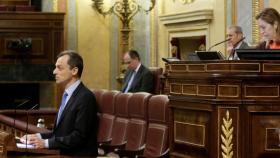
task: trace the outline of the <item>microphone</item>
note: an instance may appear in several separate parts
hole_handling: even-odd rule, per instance
[[[226,42],[232,39],[230,38],[229,38],[225,40],[217,43],[215,44],[210,47],[209,47],[208,51],[209,51],[214,47],[218,45]]]
[[[16,131],[15,126],[15,122],[16,118],[15,120],[16,114],[16,110],[30,101],[31,100],[26,100],[17,105],[16,106],[14,109],[14,113],[13,122],[13,131],[15,138],[16,136]]]
[[[234,45],[233,49],[228,57],[228,59],[229,61],[231,56],[232,56],[232,60],[236,60],[234,59],[235,53],[235,49],[236,51],[235,47],[242,41],[247,37],[243,37]],[[237,59],[238,59],[238,58],[237,57]]]
[[[26,150],[27,148],[27,144],[28,146],[27,139],[27,134],[28,128],[29,122],[28,124],[29,119],[28,116],[29,116],[28,112],[31,110],[32,110],[38,106],[40,104],[35,104],[35,105],[30,108],[31,109],[26,110],[26,126],[25,133],[26,137],[25,142]]]
[[[234,45],[236,46],[247,37],[243,37]]]

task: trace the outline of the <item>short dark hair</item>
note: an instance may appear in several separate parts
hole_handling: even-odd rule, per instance
[[[131,59],[136,59],[140,61],[140,57],[137,51],[132,49],[128,51],[128,53]]]
[[[76,67],[78,68],[78,76],[81,77],[83,70],[83,60],[81,56],[80,57],[79,53],[73,50],[66,50],[64,51],[63,51],[57,55],[57,59],[65,55],[68,55],[69,56],[69,60],[67,62],[68,66],[69,64],[71,69],[72,69]]]

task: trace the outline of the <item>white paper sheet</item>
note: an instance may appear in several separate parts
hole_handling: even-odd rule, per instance
[[[33,145],[29,144],[25,145],[27,144],[20,143],[16,143],[17,147],[19,148],[23,148],[34,149],[35,147]]]

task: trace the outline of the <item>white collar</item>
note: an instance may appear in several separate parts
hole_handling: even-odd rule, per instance
[[[137,67],[134,71],[137,73],[141,65],[141,63],[139,63]]]

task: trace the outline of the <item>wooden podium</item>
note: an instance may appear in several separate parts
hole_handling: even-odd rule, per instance
[[[280,139],[279,135],[280,121],[280,61],[174,61],[166,64],[164,91],[169,94],[171,114],[170,123],[170,153],[171,157],[202,158],[271,158],[280,157]]]
[[[59,150],[38,149],[17,148],[16,144],[14,136],[11,134],[0,130],[0,157],[7,157],[11,155],[25,155],[23,154],[32,155],[59,155]]]

